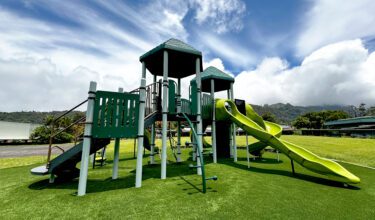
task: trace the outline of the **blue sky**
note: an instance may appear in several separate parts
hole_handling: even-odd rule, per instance
[[[204,0],[106,1],[19,1],[3,0],[0,4],[0,77],[2,75],[0,101],[5,104],[0,107],[0,111],[65,109],[85,97],[89,80],[98,81],[100,89],[117,90],[118,86],[130,91],[139,85],[140,67],[139,56],[160,43],[172,37],[185,41],[203,52],[205,67],[212,65],[236,76],[235,93],[238,97],[256,104],[270,104],[280,102],[287,102],[297,105],[340,104],[346,105],[364,102],[370,105],[375,104],[375,95],[372,91],[375,84],[374,69],[375,30],[372,26],[375,22],[375,2],[368,0],[345,2],[334,0],[303,0],[299,1],[287,0],[244,1],[238,0]],[[9,94],[13,94],[14,98],[9,100]],[[187,89],[188,79],[183,88]]]

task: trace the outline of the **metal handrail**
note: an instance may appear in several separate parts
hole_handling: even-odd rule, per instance
[[[156,112],[158,110],[156,106],[156,108],[154,108],[154,105],[157,105],[158,101],[157,99],[160,98],[160,82],[155,82],[150,84],[145,87],[146,93],[145,113],[145,117],[146,117],[151,114]],[[140,87],[129,92],[130,94],[139,93],[140,91]]]
[[[57,146],[52,146],[60,150],[64,153],[66,151],[64,149],[56,145]]]
[[[56,133],[52,135],[52,138],[60,134],[68,129],[73,126],[81,122],[82,121],[83,121],[87,118],[85,117],[86,116],[82,117],[69,125],[69,126],[66,127],[61,130],[60,130]]]
[[[66,115],[70,113],[79,107],[84,104],[89,100],[87,99],[83,101],[69,110],[57,117],[56,119],[52,120],[51,125],[51,131],[49,140],[49,144],[47,158],[47,169],[49,165],[50,164],[52,148],[53,143],[53,139],[57,134],[54,134],[55,123],[59,120]],[[74,125],[80,122],[82,118],[80,119],[68,126],[68,128]],[[58,134],[61,133],[62,131],[59,131]],[[63,131],[64,131],[67,129],[66,127]]]
[[[52,123],[53,123],[57,121],[63,117],[76,109],[88,101],[88,99],[87,99],[83,101],[82,102],[74,107],[63,114],[62,114],[58,117],[55,119],[54,119]]]
[[[140,89],[140,87],[137,88],[129,92],[126,93],[132,93],[130,94],[137,93],[138,93]],[[149,87],[150,87],[155,84],[159,84],[159,82],[155,82],[150,84],[145,86],[146,88]]]

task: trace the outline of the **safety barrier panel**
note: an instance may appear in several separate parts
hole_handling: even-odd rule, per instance
[[[139,94],[122,93],[105,91],[97,91],[96,93],[94,109],[92,133],[93,137],[98,138],[132,138],[137,136],[138,127],[139,101]]]
[[[202,119],[211,119],[212,117],[212,98],[211,96],[207,94],[203,94],[202,97]]]
[[[189,100],[185,99],[182,98],[181,101],[181,112],[187,114],[187,115],[191,115],[191,104]]]

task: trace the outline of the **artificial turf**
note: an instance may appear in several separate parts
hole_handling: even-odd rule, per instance
[[[213,219],[247,219],[251,218],[258,219],[372,219],[375,215],[375,170],[347,164],[343,164],[346,168],[361,178],[361,184],[345,187],[341,184],[330,181],[295,164],[296,176],[291,173],[290,160],[282,155],[277,162],[275,153],[266,152],[263,160],[251,161],[251,169],[247,168],[246,154],[245,150],[238,150],[239,160],[236,164],[230,159],[221,159],[218,164],[212,164],[209,158],[205,158],[207,176],[216,175],[220,179],[208,182],[208,189],[206,194],[201,193],[201,177],[196,175],[196,171],[188,168],[191,149],[183,149],[182,157],[185,162],[179,164],[175,163],[170,151],[168,156],[169,162],[166,180],[160,180],[160,165],[147,165],[148,157],[144,158],[143,188],[134,188],[134,178],[135,159],[133,159],[133,146],[132,141],[125,141],[121,149],[121,159],[118,180],[111,180],[113,146],[109,146],[107,166],[90,170],[88,184],[87,195],[83,197],[75,196],[77,188],[77,180],[68,183],[48,184],[47,177],[33,176],[29,173],[30,169],[38,164],[17,166],[19,160],[27,164],[40,159],[35,157],[7,159],[7,168],[0,169],[0,219],[39,218],[85,219],[89,218],[122,219],[194,219],[198,218]],[[341,143],[341,138],[333,138],[332,143],[348,144],[348,141]],[[296,143],[314,148],[309,136],[308,143]],[[243,140],[239,137],[239,146]],[[326,147],[320,150],[325,153]],[[375,146],[366,146],[372,149]]]

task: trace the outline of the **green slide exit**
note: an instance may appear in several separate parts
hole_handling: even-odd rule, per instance
[[[224,99],[216,99],[216,120],[230,120],[240,127],[250,135],[251,135],[261,142],[255,143],[263,147],[270,146],[280,151],[294,161],[295,161],[304,167],[314,172],[324,175],[329,179],[340,182],[347,183],[358,183],[361,181],[358,177],[351,173],[339,164],[331,160],[320,157],[301,147],[278,138],[281,134],[281,127],[274,123],[268,122],[264,123],[254,111],[252,111],[251,107],[246,107],[247,116],[246,116],[239,112],[236,106],[232,101]],[[226,106],[226,102],[232,110],[229,111]]]

